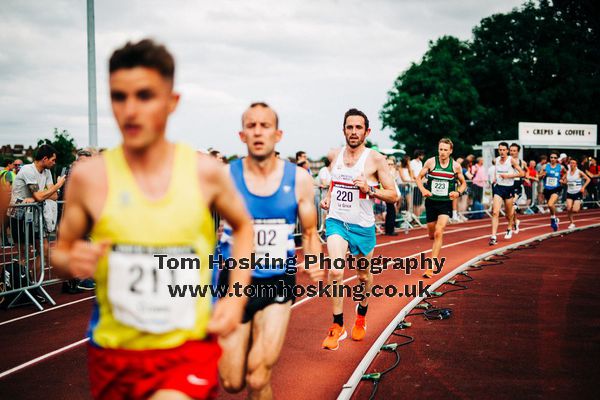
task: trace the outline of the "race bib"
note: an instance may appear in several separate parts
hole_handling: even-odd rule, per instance
[[[177,253],[157,250],[141,252],[120,251],[118,247],[108,255],[108,296],[114,318],[121,323],[141,331],[156,334],[160,334],[180,329],[192,329],[196,323],[198,298],[190,295],[180,297],[171,295],[169,289],[170,284],[174,290],[176,285],[180,286],[189,285],[195,286],[200,284],[200,261],[197,255],[190,249],[181,250]],[[167,255],[162,260],[162,270],[160,259],[154,255],[162,253]],[[167,265],[178,267],[170,270]]]
[[[431,190],[432,194],[436,196],[448,196],[449,194],[449,181],[438,180],[434,180],[432,181]]]
[[[558,178],[554,177],[547,177],[546,180],[546,185],[554,187],[554,186],[558,186]]]
[[[279,258],[285,260],[287,259],[288,246],[290,227],[286,222],[285,219],[266,219],[260,220],[254,220],[255,242],[255,252],[257,257],[264,257],[269,252],[269,258]]]
[[[568,184],[568,189],[571,190],[576,190],[580,188],[580,186],[579,182],[573,181],[569,181]]]
[[[359,195],[360,191],[358,188],[350,186],[336,186],[333,191],[332,196],[335,200],[336,205],[338,210],[347,212],[356,207],[359,203]]]

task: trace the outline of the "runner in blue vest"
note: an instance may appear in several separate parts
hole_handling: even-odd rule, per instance
[[[307,171],[289,162],[276,158],[275,145],[281,140],[282,132],[278,127],[278,117],[274,110],[264,103],[254,103],[243,113],[240,137],[247,147],[249,156],[231,163],[230,173],[254,222],[255,238],[255,257],[263,259],[258,269],[252,271],[252,285],[256,290],[256,296],[249,297],[241,325],[230,335],[220,339],[223,355],[220,362],[219,371],[224,388],[231,393],[240,392],[246,385],[249,390],[249,398],[266,399],[273,398],[270,382],[272,368],[278,359],[284,341],[294,296],[293,287],[295,283],[295,246],[292,234],[298,217],[301,223],[303,232],[303,246],[305,254],[320,254],[321,244],[317,234],[317,213],[314,201],[313,181]],[[226,225],[221,240],[221,247],[224,257],[230,257],[232,244],[230,228]],[[317,281],[324,276],[324,270],[315,265],[307,271],[313,280]],[[224,268],[218,278],[222,285],[227,281],[228,269]],[[261,293],[260,286],[273,288],[271,292]]]
[[[540,179],[543,179],[544,188],[543,193],[545,199],[550,210],[551,217],[550,224],[551,228],[556,232],[558,229],[559,220],[556,216],[556,209],[555,205],[559,198],[562,191],[561,178],[565,172],[564,167],[558,163],[558,152],[552,151],[550,154],[550,161],[540,173]]]

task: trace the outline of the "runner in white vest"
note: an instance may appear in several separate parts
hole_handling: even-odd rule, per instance
[[[332,260],[345,259],[348,249],[354,255],[366,259],[370,262],[375,244],[375,223],[372,199],[376,198],[386,202],[395,203],[398,199],[395,184],[387,166],[386,157],[366,147],[365,141],[370,132],[368,118],[364,113],[356,109],[351,109],[344,115],[343,130],[347,145],[339,152],[332,170],[332,181],[327,195],[320,204],[325,209],[329,209],[329,214],[326,220],[326,229],[328,253]],[[372,290],[373,277],[369,267],[365,270],[357,270],[358,279],[365,285],[365,297],[357,307],[357,318],[352,331],[352,339],[361,341],[366,333],[367,294]],[[343,319],[343,297],[332,297],[333,307],[333,323],[323,343],[323,348],[335,350],[339,347],[339,341],[347,337]],[[329,282],[335,287],[343,284],[343,269],[331,269],[329,273]],[[379,188],[378,181],[384,187]]]
[[[493,195],[492,214],[492,234],[488,245],[493,245],[497,244],[496,235],[499,223],[499,213],[503,202],[505,206],[505,211],[508,222],[508,228],[504,239],[510,239],[512,236],[512,225],[514,193],[514,178],[518,177],[522,175],[522,171],[518,161],[509,156],[509,147],[507,142],[501,142],[498,146],[499,157],[495,159],[495,171],[492,180]]]
[[[567,185],[567,196],[566,203],[568,215],[570,222],[569,229],[572,229],[576,227],[574,223],[573,214],[578,213],[579,212],[583,196],[585,189],[591,180],[585,173],[578,168],[576,159],[572,158],[569,162],[569,169],[562,179],[562,183]]]

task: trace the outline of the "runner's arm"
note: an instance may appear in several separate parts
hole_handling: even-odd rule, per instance
[[[375,161],[377,169],[377,177],[383,188],[381,189],[370,189],[371,196],[379,199],[387,203],[394,203],[398,201],[399,197],[395,181],[391,174],[385,157],[377,153],[377,157],[375,157]]]
[[[215,186],[215,193],[211,203],[214,208],[228,223],[232,228],[233,234],[232,257],[237,260],[244,258],[249,259],[254,248],[254,235],[253,226],[245,206],[232,181],[226,169],[211,160],[203,164],[206,169],[211,168],[211,181]],[[244,287],[250,284],[252,270],[235,268],[230,270],[229,281],[229,293],[216,303],[211,319],[207,327],[207,331],[225,338],[234,331],[241,322],[247,297],[236,297],[234,285]]]
[[[238,193],[230,177],[225,168],[216,168],[215,171],[216,176],[214,182],[217,183],[216,193],[213,203],[215,209],[219,215],[225,219],[232,229],[233,242],[232,249],[232,258],[238,260],[242,258],[247,258],[249,259],[254,248],[254,233],[252,223],[242,199]],[[230,285],[236,282],[246,285],[250,283],[251,275],[251,271],[235,268],[230,271]]]
[[[416,178],[415,182],[417,186],[421,192],[425,197],[429,197],[431,196],[431,192],[423,186],[423,179],[428,172],[433,168],[432,164],[435,163],[434,158],[430,158],[424,163],[423,167]]]
[[[312,179],[304,169],[296,167],[296,192],[298,207],[298,215],[302,228],[302,240],[305,257],[307,255],[319,255],[322,251],[322,247],[318,235],[317,228],[317,211],[314,201],[314,192],[312,184]],[[317,282],[318,280],[323,279],[325,271],[318,265],[312,265],[310,269],[305,269],[308,273],[313,281]]]
[[[453,163],[454,167],[454,171],[456,175],[460,185],[459,186],[456,190],[456,193],[453,197],[452,192],[449,194],[451,199],[457,198],[465,193],[467,186],[464,175],[462,172],[462,167],[456,163]]]
[[[518,172],[517,173],[511,174],[510,173],[509,178],[516,178],[524,176],[524,174],[519,162],[518,162],[511,158],[511,162],[513,169],[514,169]]]
[[[74,167],[70,175],[70,181],[65,194],[65,205],[60,224],[57,244],[50,252],[51,263],[61,277],[87,278],[93,276],[99,259],[106,251],[108,247],[108,243],[95,244],[85,240],[85,236],[89,233],[92,219],[85,205],[85,194],[94,191],[89,186],[91,175],[88,166],[82,169],[79,165]]]
[[[582,176],[585,180],[585,182],[583,186],[582,187],[581,191],[582,193],[584,192],[586,187],[588,186],[591,181],[591,179],[582,171],[580,171],[580,176]]]

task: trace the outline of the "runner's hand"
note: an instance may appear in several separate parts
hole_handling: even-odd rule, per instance
[[[327,272],[323,269],[319,267],[321,266],[314,264],[310,264],[312,265],[308,268],[302,267],[303,268],[299,268],[306,273],[313,282],[318,282],[324,279],[325,277],[325,272]]]
[[[241,322],[245,305],[244,299],[237,297],[226,297],[221,299],[216,303],[214,311],[207,327],[207,331],[210,333],[225,337],[232,333],[238,326]]]
[[[105,255],[110,245],[107,241],[96,243],[83,240],[78,240],[74,242],[69,254],[68,269],[72,277],[83,279],[89,278],[93,276],[97,266],[99,259]]]
[[[422,195],[425,197],[431,197],[432,195],[431,191],[430,191],[426,189],[422,192]]]
[[[503,179],[507,179],[509,178],[509,174],[505,173],[502,173],[498,175]]]
[[[330,199],[329,196],[326,196],[326,197],[322,199],[320,203],[320,207],[325,210],[329,210],[330,203]]]
[[[353,180],[353,184],[358,187],[361,191],[361,192],[365,193],[365,194],[369,192],[369,187],[366,180],[365,176],[361,173],[360,175]]]
[[[459,195],[457,191],[453,191],[449,193],[449,197],[452,201],[453,200],[459,197]]]

